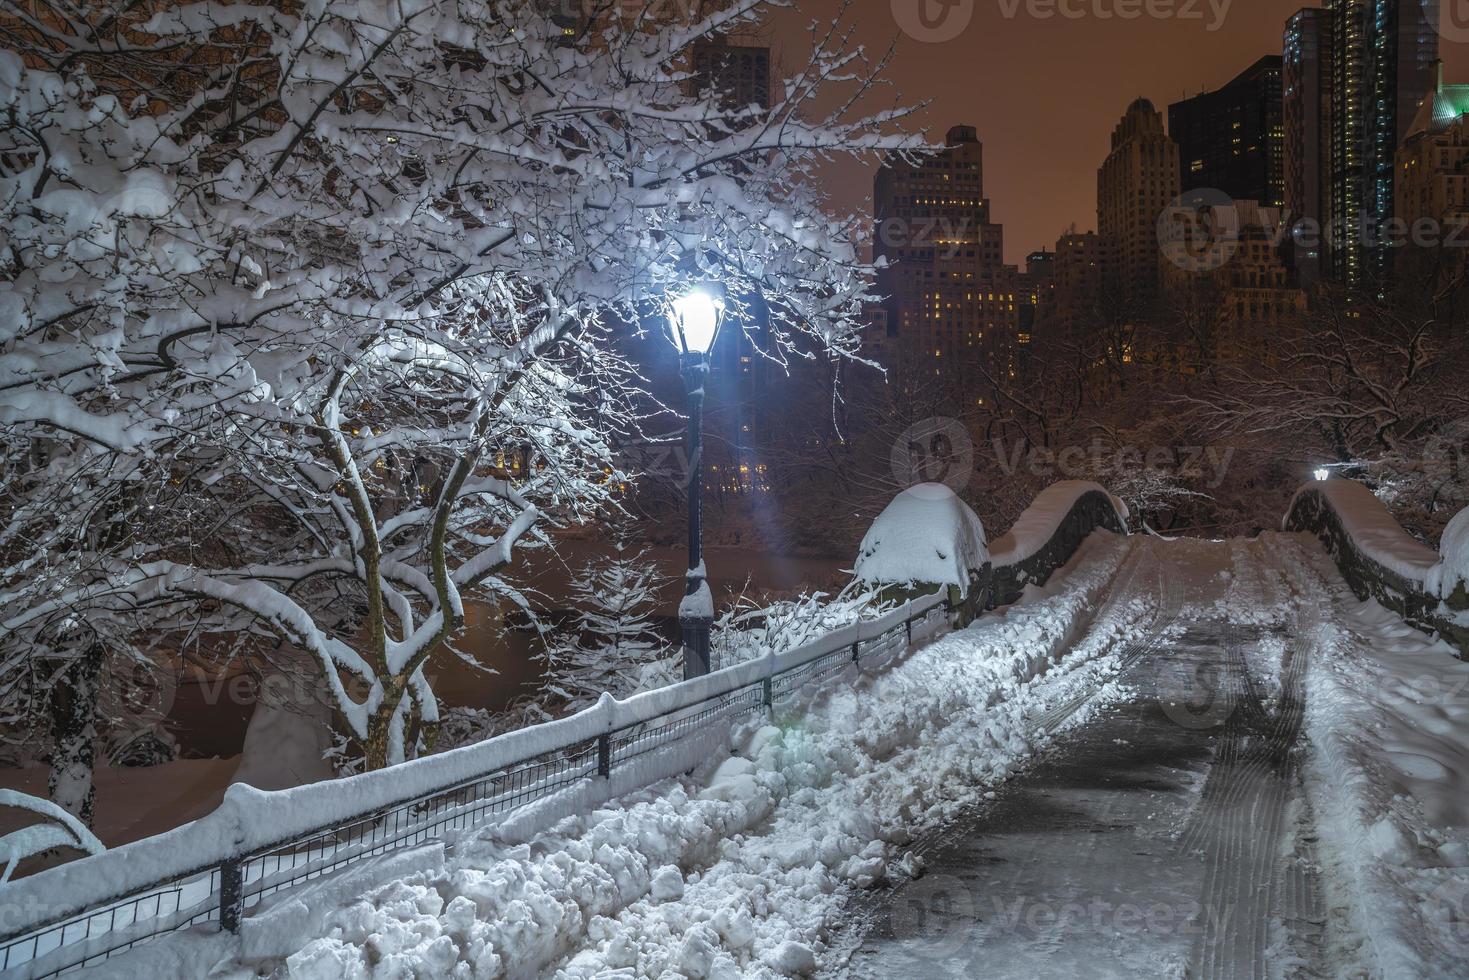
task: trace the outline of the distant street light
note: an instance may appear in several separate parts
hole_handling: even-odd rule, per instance
[[[1321,467],[1323,468],[1317,468],[1314,472],[1314,477],[1316,481],[1325,481],[1329,479],[1331,475],[1331,471],[1327,468]]]
[[[714,615],[713,601],[702,551],[702,449],[701,426],[705,387],[709,374],[709,357],[724,317],[725,305],[721,297],[707,287],[697,286],[671,300],[670,322],[673,341],[680,350],[681,370],[687,393],[688,432],[688,566],[685,595],[678,609],[684,647],[684,679],[705,675],[710,672],[710,636]]]

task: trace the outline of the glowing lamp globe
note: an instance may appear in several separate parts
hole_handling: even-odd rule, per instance
[[[677,337],[683,353],[705,355],[712,348],[724,311],[724,304],[719,298],[702,289],[693,289],[672,301]]]
[[[1331,475],[1330,470],[1326,468],[1317,468],[1314,472],[1314,477],[1316,481],[1325,481],[1329,479]]]

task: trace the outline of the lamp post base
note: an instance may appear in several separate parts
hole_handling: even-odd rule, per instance
[[[682,628],[683,635],[684,675],[685,680],[710,674],[712,667],[711,662],[710,623],[683,623]]]

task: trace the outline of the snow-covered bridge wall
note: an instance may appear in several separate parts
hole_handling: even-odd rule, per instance
[[[1099,528],[1126,535],[1127,507],[1098,484],[1081,481],[1063,481],[1045,489],[1019,518],[1007,534],[990,543],[990,553],[993,570],[989,602],[991,608],[1016,602],[1027,585],[1043,585],[1055,571],[1069,562],[1085,539]]]
[[[1411,537],[1395,520],[1385,506],[1366,486],[1351,480],[1334,479],[1306,484],[1295,494],[1284,521],[1285,530],[1310,533],[1318,537],[1357,596],[1364,600],[1371,598],[1400,615],[1406,621],[1425,632],[1436,633],[1456,648],[1461,659],[1469,660],[1469,598],[1461,585],[1446,598],[1435,595],[1427,584],[1441,564],[1441,555]]]

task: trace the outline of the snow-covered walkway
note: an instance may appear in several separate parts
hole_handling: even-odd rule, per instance
[[[785,715],[739,733],[730,755],[596,810],[545,826],[529,815],[367,864],[292,892],[246,920],[240,940],[208,931],[168,937],[103,965],[101,975],[332,978],[885,976],[1469,976],[1469,795],[1469,666],[1348,592],[1310,539],[1272,534],[1257,542],[1169,542],[1096,533],[1064,571],[1013,607],[919,648],[888,668],[831,679]]]
[[[1421,636],[1353,599],[1315,546],[1306,539],[1273,535],[1256,542],[1149,544],[1166,567],[1165,580],[1185,593],[1179,635],[1126,666],[1121,681],[1128,693],[1086,725],[1072,728],[1039,765],[920,847],[929,874],[867,895],[846,934],[846,957],[828,972],[853,977],[1182,977],[1469,976],[1469,871],[1462,852],[1469,799],[1445,800],[1469,765],[1464,691],[1448,696],[1469,670]],[[1438,736],[1429,752],[1405,757],[1398,742]],[[1429,698],[1401,698],[1414,682],[1430,684]]]

